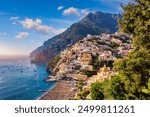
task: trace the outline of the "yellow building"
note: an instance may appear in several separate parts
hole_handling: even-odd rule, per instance
[[[81,63],[84,65],[89,65],[90,64],[92,60],[92,56],[91,53],[85,52],[81,54]]]
[[[100,72],[98,74],[102,76],[107,76],[109,74],[110,70],[110,68],[108,66],[107,68],[105,64],[103,68],[100,68]]]
[[[92,65],[83,65],[81,69],[89,71],[93,71],[94,69]]]
[[[87,75],[79,74],[74,74],[70,75],[73,76],[71,77],[77,80],[82,80],[86,81],[88,79]]]
[[[98,71],[97,75],[95,75],[88,79],[88,81],[89,87],[92,83],[97,82],[102,82],[107,78],[109,77],[110,73],[110,69],[108,66],[107,68],[105,64],[103,68],[100,68],[99,73]]]

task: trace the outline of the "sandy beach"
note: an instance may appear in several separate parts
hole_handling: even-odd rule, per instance
[[[75,85],[74,87],[74,82],[72,81],[58,81],[54,87],[52,88],[42,96],[38,99],[41,100],[70,100],[74,99],[76,92]]]

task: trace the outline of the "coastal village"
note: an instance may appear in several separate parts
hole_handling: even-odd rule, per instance
[[[53,75],[46,81],[51,82],[51,81],[55,81],[59,82],[55,85],[59,85],[59,89],[55,87],[54,88],[48,96],[48,93],[40,99],[43,99],[54,99],[52,97],[59,99],[78,99],[78,93],[79,93],[81,89],[78,85],[82,83],[82,89],[89,89],[92,83],[97,82],[102,82],[107,79],[111,79],[111,76],[118,73],[113,71],[113,62],[121,58],[126,57],[133,48],[131,44],[131,38],[129,35],[123,34],[119,32],[114,33],[116,34],[105,34],[97,35],[91,36],[93,35],[88,35],[82,40],[81,40],[60,53],[59,58],[59,60],[53,70]],[[90,95],[91,94],[87,95],[86,99],[90,99]]]

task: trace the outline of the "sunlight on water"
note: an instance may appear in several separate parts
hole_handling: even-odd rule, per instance
[[[0,99],[3,100],[3,99],[10,100],[29,100],[36,99],[43,94],[42,92],[38,92],[38,90],[47,90],[52,87],[55,83],[47,83],[43,81],[49,74],[46,71],[46,65],[44,64],[32,64],[30,63],[30,59],[27,57],[15,57],[11,58],[7,57],[0,57]]]

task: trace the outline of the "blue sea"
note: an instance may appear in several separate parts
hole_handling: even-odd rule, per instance
[[[49,76],[49,74],[46,70],[46,65],[44,64],[31,64],[30,61],[29,57],[24,56],[20,56],[18,57],[0,57],[0,100],[34,100],[41,96],[45,92],[39,92],[40,90],[45,91],[54,86],[55,84],[54,82],[48,83],[43,80],[44,79],[48,76]]]

